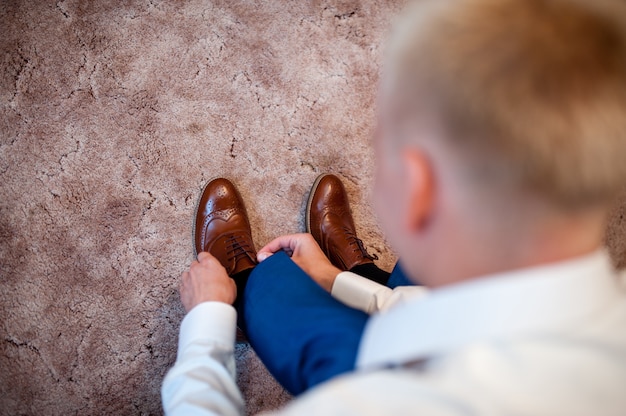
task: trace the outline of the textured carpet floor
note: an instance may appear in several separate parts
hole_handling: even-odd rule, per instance
[[[248,206],[258,247],[277,235],[301,230],[305,194],[320,172],[335,172],[345,177],[360,232],[371,252],[378,254],[387,269],[394,263],[367,201],[373,159],[368,143],[373,124],[375,90],[384,34],[401,1],[363,1],[259,2],[191,0],[183,2],[139,1],[4,1],[0,2],[0,299],[0,414],[160,414],[160,381],[175,358],[178,325],[184,315],[177,294],[178,275],[192,261],[191,228],[194,203],[203,184],[214,176],[226,176],[238,184]],[[252,412],[279,406],[290,398],[272,379],[247,345],[237,346],[239,380]],[[625,203],[616,210],[607,238],[618,263],[626,265]]]

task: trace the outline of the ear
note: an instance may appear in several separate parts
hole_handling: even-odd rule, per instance
[[[402,161],[406,178],[407,190],[407,216],[405,220],[407,225],[411,231],[418,231],[424,227],[430,218],[433,209],[435,188],[434,173],[428,158],[424,152],[418,149],[407,148],[402,150]]]

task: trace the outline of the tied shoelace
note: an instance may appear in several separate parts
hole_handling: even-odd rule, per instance
[[[358,238],[352,229],[344,226],[344,232],[350,246],[356,246],[353,248],[354,252],[360,252],[361,256],[367,259],[372,260],[378,260],[378,255],[370,255],[365,248],[362,240]]]
[[[246,257],[251,259],[255,259],[255,254],[253,249],[249,243],[249,239],[248,239],[241,235],[236,234],[232,234],[227,237],[226,242],[227,253],[229,261],[234,260],[236,264],[236,262],[243,257]]]

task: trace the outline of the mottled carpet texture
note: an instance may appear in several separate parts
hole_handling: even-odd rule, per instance
[[[368,142],[373,127],[375,92],[384,36],[402,1],[281,1],[259,2],[192,0],[183,2],[127,1],[0,1],[0,273],[0,413],[5,414],[160,414],[159,383],[175,358],[178,326],[184,314],[177,295],[178,274],[192,261],[191,228],[194,204],[202,185],[211,178],[224,175],[238,184],[248,206],[258,247],[277,235],[302,230],[304,201],[312,181],[321,171],[342,174],[351,197],[360,235],[385,268],[390,268],[394,260],[374,219],[368,200],[373,158]],[[279,406],[290,398],[272,379],[247,345],[237,346],[239,381],[252,412]],[[620,266],[626,264],[624,204],[616,209],[607,240]]]

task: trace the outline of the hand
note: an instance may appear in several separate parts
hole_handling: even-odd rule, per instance
[[[332,265],[311,234],[297,234],[279,237],[268,244],[259,251],[257,257],[260,263],[275,253],[282,250],[286,252],[296,264],[316,282],[323,288],[329,292],[331,291],[336,277],[342,271]]]
[[[193,262],[188,270],[183,273],[181,277],[180,290],[181,301],[187,313],[201,302],[213,301],[233,304],[237,294],[237,290],[234,280],[229,277],[225,269],[217,259],[207,252],[202,252],[198,254],[198,260]]]

